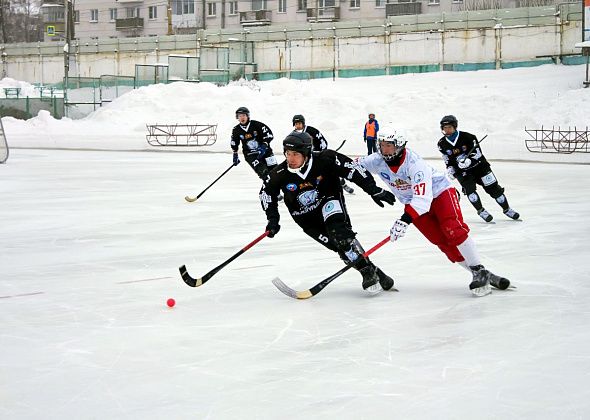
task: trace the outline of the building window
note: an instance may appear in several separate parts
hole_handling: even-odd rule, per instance
[[[80,11],[78,10],[74,10],[74,23],[79,23],[80,21]]]
[[[148,13],[149,19],[153,20],[157,19],[157,6],[149,6],[148,11]]]
[[[139,11],[140,11],[139,7],[130,7],[126,8],[126,17],[128,18],[139,17]]]
[[[452,3],[463,3],[463,0],[452,0]]]
[[[110,16],[110,20],[111,22],[116,20],[117,18],[117,9],[115,8],[110,8],[109,11]]]
[[[238,14],[238,1],[233,1],[229,2],[229,15],[234,15]]]
[[[375,0],[375,6],[379,8],[380,7],[385,7],[385,0]]]
[[[278,12],[281,13],[286,13],[287,9],[287,4],[286,6],[287,1],[285,0],[279,0],[278,8]]]
[[[98,22],[98,9],[91,9],[90,12],[90,22]]]
[[[194,14],[195,12],[194,2],[191,0],[183,0],[182,5],[183,3],[183,14]]]
[[[267,10],[267,0],[252,0],[252,11]]]
[[[440,5],[440,0],[429,0],[428,5]]]
[[[360,8],[360,0],[350,0],[350,8]]]
[[[212,16],[216,16],[216,3],[207,3],[207,16],[214,17]]]
[[[306,11],[307,7],[307,0],[298,0],[297,7],[297,11]]]

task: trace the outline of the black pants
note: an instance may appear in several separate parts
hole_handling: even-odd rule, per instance
[[[274,157],[273,151],[269,147],[265,154],[262,158],[258,159],[258,153],[252,153],[244,156],[246,161],[252,168],[256,173],[260,179],[264,181],[267,177],[270,172],[277,164],[268,165],[265,158]]]

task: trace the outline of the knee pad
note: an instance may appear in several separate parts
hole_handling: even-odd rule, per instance
[[[471,203],[477,203],[475,202],[479,201],[479,197],[477,193],[475,192],[468,194],[468,198]]]
[[[481,178],[482,185],[486,188],[497,182],[497,180],[494,174],[491,171],[482,177]]]

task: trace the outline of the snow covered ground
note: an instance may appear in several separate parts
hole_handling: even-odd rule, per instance
[[[276,276],[295,289],[306,289],[343,267],[339,258],[304,235],[280,206],[282,229],[275,238],[261,241],[201,287],[192,289],[182,282],[177,268],[184,263],[193,277],[201,277],[262,233],[267,222],[258,202],[259,181],[244,163],[233,169],[195,203],[186,203],[184,195],[196,195],[232,163],[229,153],[151,153],[140,151],[55,150],[51,148],[148,149],[140,126],[175,109],[175,115],[220,121],[222,136],[212,151],[226,151],[235,107],[249,105],[255,117],[270,124],[279,139],[288,131],[292,114],[301,112],[335,144],[348,137],[343,153],[356,154],[364,151],[358,135],[368,111],[399,116],[415,135],[409,144],[442,168],[435,149],[440,116],[453,111],[469,132],[491,135],[481,146],[494,157],[533,159],[522,143],[522,122],[587,125],[589,90],[580,89],[581,68],[546,67],[536,69],[343,80],[332,86],[328,81],[260,83],[260,91],[247,86],[209,87],[209,112],[181,85],[147,87],[124,96],[82,121],[54,120],[43,115],[27,122],[2,119],[12,147],[8,162],[0,167],[0,316],[0,418],[15,419],[205,419],[585,419],[590,417],[590,333],[590,265],[587,242],[590,235],[588,165],[563,162],[588,162],[586,155],[543,156],[563,163],[499,161],[491,162],[512,206],[522,214],[523,222],[507,220],[488,195],[481,196],[498,223],[486,225],[463,198],[463,211],[486,267],[511,279],[518,289],[475,299],[468,290],[469,274],[451,263],[412,227],[404,238],[377,251],[372,260],[395,279],[399,291],[366,297],[358,272],[348,272],[310,300],[297,301],[284,296],[270,282]],[[346,198],[353,224],[365,248],[383,239],[402,210],[398,204],[381,210],[361,190]],[[372,108],[358,91],[385,83]],[[496,87],[487,99],[481,96],[484,85]],[[114,134],[99,143],[98,130]],[[178,304],[170,310],[164,302],[172,296]],[[334,98],[320,103],[320,90]],[[149,102],[152,92],[162,103]]]
[[[349,139],[345,151],[351,154],[361,154],[366,150],[361,136],[369,112],[373,112],[382,125],[390,122],[410,131],[413,148],[425,157],[440,157],[433,142],[440,137],[439,122],[442,115],[453,114],[458,116],[460,127],[481,137],[488,133],[485,150],[488,157],[496,159],[517,159],[572,162],[589,162],[585,157],[578,155],[556,157],[529,153],[524,146],[525,128],[558,127],[589,127],[590,90],[582,88],[585,66],[564,66],[547,65],[539,67],[469,72],[445,72],[345,79],[301,81],[284,79],[265,82],[237,82],[223,88],[207,83],[178,83],[143,87],[120,97],[82,120],[54,120],[45,110],[29,121],[20,121],[10,118],[3,119],[5,129],[11,133],[11,145],[19,147],[80,148],[123,150],[154,150],[146,141],[146,124],[218,124],[218,142],[206,150],[227,152],[231,129],[236,123],[234,111],[241,105],[250,108],[252,118],[264,121],[280,138],[290,131],[292,115],[300,113],[306,117],[307,123],[320,129],[332,145],[338,145],[342,139]]]

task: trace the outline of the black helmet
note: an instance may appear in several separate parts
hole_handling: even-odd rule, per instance
[[[237,109],[235,113],[236,114],[236,118],[238,118],[238,114],[244,114],[249,118],[250,116],[250,112],[248,108],[242,106]]]
[[[296,122],[301,122],[304,126],[305,124],[305,119],[303,115],[297,114],[298,115],[294,115],[292,121],[292,122],[294,126]]]
[[[305,156],[310,156],[312,149],[312,138],[308,133],[302,132],[292,131],[283,141],[283,145],[285,153],[287,150],[299,152]]]
[[[446,116],[445,116],[441,119],[440,124],[441,129],[446,125],[450,125],[454,127],[456,129],[458,125],[458,121],[456,117],[453,115],[448,115]]]

